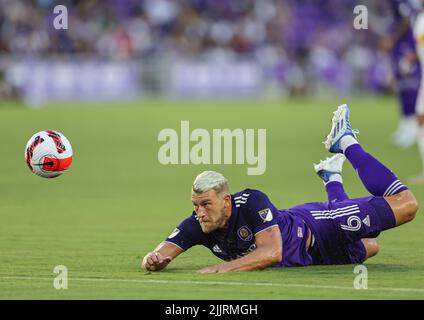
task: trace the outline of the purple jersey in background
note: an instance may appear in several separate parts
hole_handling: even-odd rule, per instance
[[[412,28],[415,18],[419,11],[419,6],[412,1],[402,0],[391,0],[390,5],[393,16],[393,22],[390,29],[390,33],[395,34],[401,26],[404,20],[409,20],[409,27],[397,41],[392,51],[392,58],[394,69],[394,73],[396,80],[403,114],[407,116],[415,114],[415,106],[418,93],[421,76],[421,68],[418,59],[412,62],[407,60],[407,56],[412,53],[415,54],[416,52],[415,40],[413,35]]]

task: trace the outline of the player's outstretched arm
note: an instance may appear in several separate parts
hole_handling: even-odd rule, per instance
[[[204,273],[228,272],[230,271],[245,271],[261,269],[282,261],[282,240],[279,227],[276,225],[259,233],[255,236],[255,240],[257,248],[245,256],[222,264],[203,268],[197,272]]]
[[[144,269],[148,271],[159,271],[163,269],[176,257],[184,251],[177,246],[173,244],[167,242],[163,242],[158,245],[154,251],[150,252],[143,258],[141,266],[143,270]]]

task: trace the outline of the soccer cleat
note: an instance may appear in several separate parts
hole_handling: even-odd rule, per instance
[[[405,149],[410,147],[416,142],[418,135],[419,131],[419,127],[417,119],[414,114],[414,116],[403,117],[400,119],[398,127],[396,131],[392,136],[392,140],[394,144],[398,147]]]
[[[351,128],[350,124],[349,115],[349,107],[345,104],[343,104],[335,111],[332,120],[332,127],[330,132],[327,138],[324,142],[325,148],[332,153],[343,153],[340,144],[341,139],[345,136],[350,135],[356,139],[356,135],[359,131]]]
[[[346,157],[342,154],[337,154],[333,156],[324,160],[322,160],[317,164],[313,164],[315,170],[318,175],[324,182],[328,182],[331,175],[336,174],[341,174],[344,161],[346,160]]]

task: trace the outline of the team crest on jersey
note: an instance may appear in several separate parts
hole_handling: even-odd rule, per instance
[[[253,235],[251,231],[248,227],[244,226],[242,226],[242,227],[238,229],[238,236],[242,239],[240,240],[247,241],[251,241],[253,237]]]
[[[264,223],[272,221],[273,217],[273,216],[272,212],[270,208],[266,208],[268,209],[264,209],[258,212],[259,216],[260,216]]]
[[[170,234],[168,238],[170,239],[175,237],[180,231],[178,228],[175,228],[171,234]]]

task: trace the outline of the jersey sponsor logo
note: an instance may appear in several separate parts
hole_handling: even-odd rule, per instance
[[[244,226],[242,226],[242,227],[238,229],[238,236],[242,239],[240,240],[247,241],[251,241],[253,237],[253,235],[251,231],[248,227]]]
[[[264,209],[258,212],[259,216],[260,216],[264,223],[267,222],[269,222],[273,220],[273,216],[272,212],[270,208],[266,208],[268,209]]]
[[[168,238],[171,239],[178,235],[180,231],[178,228],[175,228],[171,234],[170,234]]]

